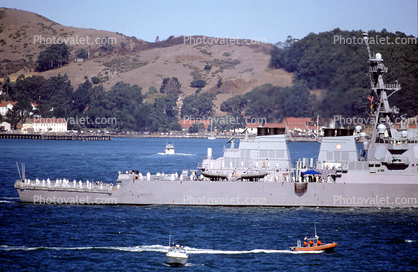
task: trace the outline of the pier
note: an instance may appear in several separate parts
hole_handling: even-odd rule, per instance
[[[107,135],[98,135],[68,134],[57,134],[53,133],[37,134],[32,134],[12,133],[0,133],[0,139],[26,139],[49,140],[67,140],[90,141],[108,141],[112,140],[112,137]]]

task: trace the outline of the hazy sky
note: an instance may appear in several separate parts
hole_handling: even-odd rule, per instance
[[[132,0],[122,1],[109,0],[93,1],[85,0],[81,1],[57,0],[50,1],[26,0],[0,0],[0,7],[15,8],[34,12],[46,17],[62,25],[120,32],[126,35],[153,42],[158,35],[162,41],[172,35],[203,35],[223,38],[258,39],[264,39],[269,43],[275,43],[285,40],[288,35],[301,39],[311,32],[316,33],[328,31],[338,28],[345,30],[374,30],[379,31],[384,28],[391,32],[399,31],[418,37],[417,0],[352,0],[348,1],[336,0],[292,0],[286,1],[282,0],[230,1],[226,0],[212,1],[159,0],[139,1]]]

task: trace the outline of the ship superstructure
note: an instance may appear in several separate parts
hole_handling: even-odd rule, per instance
[[[199,167],[202,171],[202,176],[213,181],[218,180],[241,181],[257,181],[261,180],[269,182],[288,182],[292,180],[290,153],[287,146],[286,137],[284,128],[276,128],[258,127],[258,136],[254,138],[249,138],[247,132],[245,132],[245,138],[240,140],[239,148],[235,148],[235,141],[232,137],[228,142],[232,145],[224,150],[224,156],[216,159],[212,158],[212,151],[209,147],[207,156]]]
[[[370,142],[365,140],[363,144],[364,151],[360,154],[356,147],[355,140],[356,136],[352,136],[354,129],[325,129],[318,158],[317,167],[323,174],[327,180],[338,182],[384,183],[415,184],[418,178],[418,129],[408,129],[406,120],[398,116],[400,110],[395,107],[390,107],[388,98],[393,94],[401,89],[400,83],[385,84],[382,76],[388,72],[388,68],[384,66],[381,54],[377,53],[372,58],[367,41],[367,34],[364,39],[367,46],[369,57],[369,73],[371,88],[369,98],[373,128]],[[396,119],[402,121],[397,124],[392,120]]]

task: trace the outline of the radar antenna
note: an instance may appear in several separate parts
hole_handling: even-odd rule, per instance
[[[371,55],[370,48],[368,42],[368,35],[367,33],[363,33],[363,38],[365,42],[368,53],[369,61],[370,63]],[[371,73],[368,73],[369,78],[372,90],[374,87],[374,86]]]

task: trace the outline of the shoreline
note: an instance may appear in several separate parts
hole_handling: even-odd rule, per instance
[[[210,136],[209,134],[205,135],[205,134],[200,135],[198,134],[184,135],[186,134],[171,135],[130,133],[118,134],[111,133],[105,134],[96,134],[88,133],[90,134],[70,133],[33,133],[29,134],[25,133],[16,133],[4,132],[0,134],[0,139],[25,139],[48,140],[68,140],[91,141],[91,140],[98,141],[109,141],[113,138],[185,138],[206,139]],[[319,140],[315,138],[307,137],[290,136],[287,140],[289,142],[320,142],[320,137]],[[233,137],[237,139],[241,139],[245,136],[240,134],[238,135],[215,135],[216,139],[229,139]],[[255,138],[257,135],[249,135],[249,138]]]

